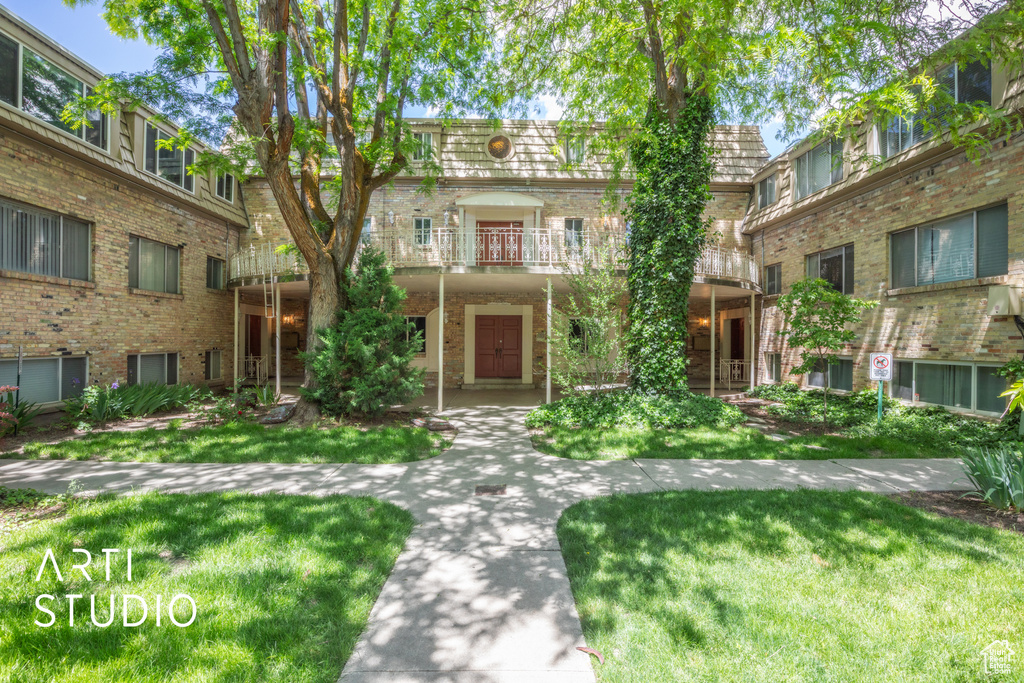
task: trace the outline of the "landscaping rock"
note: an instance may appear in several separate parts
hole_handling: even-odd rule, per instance
[[[295,408],[295,404],[278,406],[274,408],[258,421],[262,424],[279,424],[288,421],[294,413]]]
[[[412,421],[413,426],[426,428],[431,432],[454,430],[454,426],[446,419],[434,417],[428,417],[426,418],[414,418]]]

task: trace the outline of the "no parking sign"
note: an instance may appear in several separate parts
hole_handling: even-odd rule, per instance
[[[881,353],[870,354],[869,371],[869,379],[873,381],[891,381],[893,372],[893,354]]]

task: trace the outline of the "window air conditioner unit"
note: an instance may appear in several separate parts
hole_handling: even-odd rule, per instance
[[[991,316],[1021,315],[1021,286],[1016,286],[1004,285],[1002,286],[990,286],[988,289],[988,301],[987,314]]]

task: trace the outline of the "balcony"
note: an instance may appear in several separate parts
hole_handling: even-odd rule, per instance
[[[626,233],[606,231],[586,231],[567,237],[565,233],[507,228],[479,228],[474,231],[440,228],[427,233],[408,230],[378,230],[363,238],[362,243],[372,245],[382,250],[396,268],[445,267],[519,267],[559,270],[582,262],[598,249],[607,249],[625,268]],[[272,277],[299,276],[309,273],[299,251],[268,244],[244,248],[231,257],[229,274],[231,282]],[[760,287],[760,268],[754,257],[742,252],[709,246],[703,252],[696,266],[697,277],[738,280]]]

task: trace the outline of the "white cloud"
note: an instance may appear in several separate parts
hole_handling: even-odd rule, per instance
[[[557,120],[561,120],[563,113],[563,108],[553,95],[542,95],[534,100],[534,106],[530,108],[537,110],[538,119]]]

